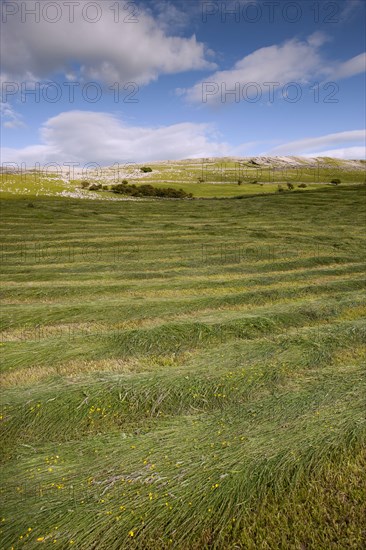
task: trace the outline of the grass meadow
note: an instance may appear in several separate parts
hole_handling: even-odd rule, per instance
[[[91,550],[138,549],[142,550],[263,549],[325,550],[362,549],[366,547],[365,356],[365,185],[349,185],[312,187],[299,191],[233,198],[197,200],[165,200],[105,201],[103,192],[93,200],[5,193],[2,202],[1,429],[2,445],[2,549],[49,548]]]

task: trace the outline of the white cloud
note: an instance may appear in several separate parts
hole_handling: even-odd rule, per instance
[[[354,130],[328,134],[323,136],[306,138],[286,143],[278,146],[274,148],[266,154],[273,155],[296,155],[312,157],[317,156],[336,156],[340,158],[366,158],[366,130]],[[342,147],[333,148],[332,146],[336,146],[341,145]]]
[[[16,112],[12,106],[8,102],[2,101],[0,103],[0,109],[1,117],[3,121],[3,126],[6,128],[11,129],[24,127],[25,125],[20,114]]]
[[[330,37],[323,32],[321,31],[317,31],[308,37],[307,41],[310,46],[319,47],[323,45],[325,43],[331,41]]]
[[[2,148],[1,157],[3,162],[25,163],[28,168],[38,164],[76,162],[82,166],[89,162],[95,162],[102,166],[126,162],[144,162],[156,160],[176,160],[186,158],[196,158],[220,156],[250,156],[252,150],[262,142],[249,142],[233,147],[222,141],[212,125],[187,122],[158,128],[130,126],[111,114],[80,111],[68,111],[60,114],[46,121],[40,130],[41,143],[21,148]],[[354,130],[303,139],[283,144],[272,149],[264,154],[274,156],[301,155],[309,157],[322,156],[332,156],[340,158],[365,158],[366,130]]]
[[[1,44],[3,53],[2,68],[12,78],[20,80],[29,75],[36,79],[48,78],[56,73],[60,73],[79,78],[99,80],[112,85],[116,81],[122,83],[133,81],[142,85],[154,80],[161,74],[170,74],[190,70],[215,68],[214,64],[207,61],[204,44],[197,42],[195,35],[188,38],[175,36],[168,36],[165,30],[166,22],[160,24],[146,11],[139,9],[139,13],[133,14],[133,3],[120,2],[120,11],[116,11],[117,2],[90,2],[80,0],[74,8],[74,21],[70,23],[70,9],[65,2],[60,3],[60,20],[54,23],[48,22],[57,16],[57,12],[50,10],[43,12],[43,2],[22,2],[16,15],[7,15],[7,20],[3,25]],[[29,9],[38,4],[40,10],[40,22],[35,22],[35,16],[22,14],[23,4]],[[90,22],[98,13],[90,8],[83,12],[88,4],[96,4],[101,11],[99,20],[94,23]],[[50,2],[44,5],[58,4]]]
[[[319,152],[315,152],[308,154],[304,155],[304,156],[313,158],[319,156],[330,157],[342,159],[366,159],[366,151],[365,147],[360,147],[354,146],[356,147],[350,147],[335,149],[326,150],[321,152],[321,155]]]
[[[187,6],[186,1],[182,4],[176,0],[174,4],[168,0],[155,0],[154,2],[146,6],[147,11],[154,17],[155,17],[159,25],[167,34],[178,33],[188,27],[191,22],[191,17],[190,8],[195,7],[194,3]]]
[[[334,70],[333,78],[337,79],[346,78],[365,72],[366,68],[366,53],[362,53],[346,61],[339,64]]]
[[[44,164],[50,162],[56,162],[60,164],[67,162],[78,162],[83,165],[88,162],[95,162],[101,165],[110,165],[116,162],[140,162],[152,160],[170,160],[186,158],[195,158],[227,155],[229,151],[229,145],[219,141],[212,128],[207,124],[183,123],[158,128],[138,127],[129,126],[111,114],[80,111],[68,111],[60,114],[48,120],[41,129],[40,133],[42,143],[20,149],[4,148],[1,155],[3,162],[25,162],[27,166],[33,166],[37,163]]]
[[[278,86],[283,86],[288,83],[293,82],[300,84],[311,82],[315,79],[332,79],[349,77],[365,71],[365,54],[361,54],[345,62],[328,61],[321,53],[320,49],[323,44],[329,40],[328,36],[320,32],[316,32],[308,37],[306,41],[292,39],[280,45],[274,45],[258,49],[235,63],[232,69],[215,72],[185,91],[185,97],[190,102],[216,104],[235,100],[235,94],[225,95],[225,91],[238,89],[240,99],[245,83],[255,83],[268,92],[267,83],[274,83]]]
[[[363,7],[363,11],[365,8],[364,0],[346,0],[348,1],[344,2],[344,6],[340,14],[340,20],[342,21],[346,21],[352,19]],[[364,17],[364,13],[360,17]]]

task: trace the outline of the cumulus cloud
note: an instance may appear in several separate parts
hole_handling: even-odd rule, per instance
[[[274,45],[258,49],[235,63],[232,69],[216,72],[183,92],[188,102],[199,103],[219,104],[224,97],[224,102],[236,99],[234,94],[225,95],[225,91],[239,89],[241,94],[240,85],[255,83],[261,86],[266,86],[266,83],[275,83],[282,86],[287,83],[294,82],[301,84],[309,82],[315,79],[332,79],[349,77],[365,71],[365,54],[361,54],[345,62],[331,62],[325,59],[320,50],[321,46],[330,39],[322,32],[316,32],[309,36],[305,42],[295,39],[288,40],[281,45]],[[183,90],[179,90],[180,96]]]
[[[309,157],[320,156],[335,156],[341,158],[366,158],[366,130],[362,129],[335,133],[322,136],[306,138],[290,142],[277,146],[267,153],[270,155],[301,155]],[[332,148],[337,145],[341,147]]]
[[[170,160],[186,158],[195,158],[226,155],[229,151],[229,146],[220,141],[211,125],[185,122],[169,126],[154,128],[129,126],[111,114],[80,111],[68,111],[47,120],[40,131],[41,143],[20,149],[4,148],[1,155],[4,162],[25,162],[27,166],[33,166],[37,163],[43,164],[51,162],[61,163],[70,162],[78,162],[82,164],[89,162],[95,162],[101,165],[110,165],[116,162],[143,162],[151,160]]]
[[[261,143],[257,141],[245,143],[235,147],[221,141],[213,126],[208,124],[186,122],[162,127],[151,127],[131,126],[111,114],[80,111],[68,111],[47,120],[40,130],[40,143],[21,148],[3,148],[1,152],[2,162],[25,163],[28,168],[38,164],[76,162],[83,166],[87,163],[94,162],[103,166],[126,162],[144,162],[158,160],[176,160],[186,158],[196,158],[220,156],[250,156],[252,150]],[[299,140],[279,145],[264,154],[273,156],[300,155],[311,157],[318,156],[332,156],[340,158],[365,158],[366,130],[354,130]]]
[[[179,33],[188,27],[192,20],[192,8],[196,7],[196,3],[191,3],[187,5],[187,1],[176,0],[174,2],[167,0],[155,0],[152,4],[147,4],[145,9],[156,19],[160,27],[168,34]]]
[[[310,46],[319,47],[323,45],[325,43],[331,41],[330,37],[325,33],[321,31],[316,31],[308,37],[307,42]]]
[[[2,120],[2,123],[5,128],[11,129],[24,127],[25,125],[20,114],[15,111],[13,107],[8,102],[2,101],[0,103],[0,112]]]
[[[4,20],[1,42],[2,50],[2,69],[12,78],[19,80],[26,78],[43,79],[57,73],[70,75],[74,78],[94,79],[110,84],[117,81],[121,83],[132,81],[142,85],[154,80],[161,74],[170,74],[190,70],[215,68],[214,64],[206,60],[205,45],[197,41],[194,35],[188,38],[168,35],[166,31],[166,18],[160,22],[145,10],[136,8],[135,3],[117,2],[112,3],[80,0],[76,3],[59,2],[59,11],[51,6],[57,2],[20,2],[18,8],[17,3],[5,0],[3,8]],[[35,20],[37,16],[24,13],[24,4],[27,10],[33,9],[40,10],[39,21]],[[47,4],[51,7],[46,11],[42,11]],[[91,4],[95,4],[98,8],[92,9]],[[76,4],[72,9],[68,4]],[[58,17],[55,22],[50,22]]]

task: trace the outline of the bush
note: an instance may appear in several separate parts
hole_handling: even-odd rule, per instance
[[[127,185],[128,184],[128,180],[124,179],[122,180],[122,184]]]
[[[294,188],[294,184],[290,182],[287,182],[287,187],[289,190],[293,190]]]
[[[149,184],[145,184],[138,187],[136,187],[136,192],[140,194],[142,196],[156,196],[158,190],[151,185]]]
[[[105,190],[109,190],[109,186],[107,185],[102,185],[102,189]]]
[[[199,177],[197,181],[199,182],[197,183],[204,183],[205,180],[203,179],[205,178]]]
[[[88,188],[90,184],[91,183],[85,180],[84,180],[82,181],[81,182],[81,187],[84,189]]]
[[[332,179],[330,183],[333,184],[337,185],[341,183],[341,180],[337,178],[333,179]]]
[[[100,184],[94,183],[89,185],[88,190],[92,191],[96,191],[101,189],[102,187],[102,185]]]
[[[159,188],[161,189],[156,189],[156,196],[161,197],[177,198],[181,198],[192,197],[192,194],[187,194],[184,190],[180,189],[168,188]]]
[[[134,186],[128,186],[127,184],[121,183],[117,183],[119,184],[113,185],[111,187],[112,192],[122,194],[132,194],[132,191]]]
[[[237,184],[240,186],[242,184],[242,180],[240,179],[238,179]]]
[[[129,185],[122,182],[111,187],[112,192],[119,194],[129,195],[135,197],[152,197],[175,198],[191,198],[194,196],[190,193],[186,193],[183,189],[165,188],[156,188],[149,184],[145,184],[138,186],[134,185],[136,184]]]
[[[152,168],[150,167],[148,167],[144,166],[143,168],[142,166],[140,170],[145,173],[152,172]]]
[[[282,185],[278,185],[278,192],[281,193],[285,191],[285,190]]]
[[[257,184],[259,182],[256,180],[254,180],[249,183],[253,184]]]
[[[298,188],[306,188],[307,186],[307,184],[303,183],[302,183],[298,185]]]

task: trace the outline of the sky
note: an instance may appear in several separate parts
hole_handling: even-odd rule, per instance
[[[224,1],[180,0],[130,1],[126,0],[64,1],[2,0],[1,67],[1,162],[29,167],[48,164],[100,165],[221,156],[331,156],[339,158],[365,158],[365,70],[366,66],[365,27],[366,2],[359,0],[314,1],[310,0],[228,0]]]

